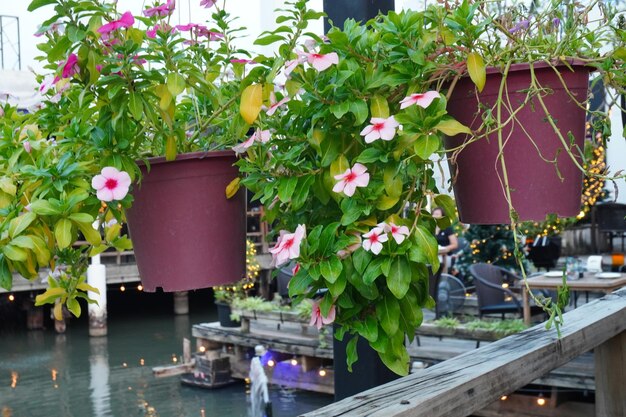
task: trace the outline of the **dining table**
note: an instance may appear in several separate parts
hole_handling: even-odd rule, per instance
[[[600,292],[607,294],[612,292],[626,285],[626,273],[610,272],[602,272],[598,273],[584,272],[580,278],[574,278],[568,277],[567,284],[571,291]],[[563,273],[554,271],[527,278],[527,286],[521,283],[522,289],[523,315],[524,324],[531,325],[530,301],[530,297],[528,293],[528,289],[533,290],[537,289],[556,290],[563,285],[562,279]]]

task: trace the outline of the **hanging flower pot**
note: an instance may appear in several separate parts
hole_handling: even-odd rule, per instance
[[[477,92],[474,83],[467,77],[460,79],[453,91],[448,104],[448,112],[459,121],[475,130],[489,117],[497,120],[497,103],[501,102],[502,149],[513,207],[521,220],[543,220],[549,212],[565,217],[579,214],[583,174],[571,158],[581,163],[580,153],[584,145],[586,113],[584,106],[587,96],[590,69],[581,64],[561,65],[554,68],[543,62],[533,64],[536,79],[547,114],[538,98],[534,97],[522,107],[532,86],[529,64],[515,64],[510,67],[501,97],[500,91],[503,74],[498,68],[488,68],[485,87],[481,93]],[[454,191],[461,221],[465,223],[484,224],[500,224],[510,222],[499,143],[498,132],[494,132],[471,143],[465,143],[471,138],[464,134],[445,139],[453,177]],[[550,120],[556,125],[565,143],[558,136]]]
[[[134,204],[127,214],[130,233],[143,286],[146,291],[154,291],[159,287],[168,292],[202,288],[235,282],[245,276],[245,242],[246,232],[245,195],[242,190],[229,200],[225,195],[226,186],[237,176],[238,170],[233,165],[236,160],[234,153],[227,151],[206,153],[194,153],[179,155],[175,161],[168,162],[163,158],[149,159],[149,170],[142,164],[143,180],[134,193]]]

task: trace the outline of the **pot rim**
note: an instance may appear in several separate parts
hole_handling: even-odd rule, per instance
[[[178,154],[175,160],[171,161],[167,161],[165,156],[151,157],[135,161],[140,166],[146,166],[146,160],[149,165],[182,161],[191,160],[199,160],[211,158],[233,157],[237,156],[235,152],[230,150],[219,150],[215,151],[204,151],[185,153]]]
[[[544,60],[540,61],[535,61],[531,63],[515,63],[510,65],[509,72],[524,71],[529,69],[531,65],[536,69],[551,68],[550,64]],[[554,60],[551,62],[552,66],[559,67],[563,67],[567,68],[567,65],[574,67],[585,67],[590,73],[596,69],[588,65],[584,61],[577,59],[567,59],[565,60]],[[493,74],[501,74],[503,70],[503,66],[490,66],[486,68],[486,72],[488,75]]]

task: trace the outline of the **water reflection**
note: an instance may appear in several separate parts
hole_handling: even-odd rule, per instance
[[[90,371],[90,393],[93,413],[94,416],[107,416],[111,415],[109,378],[110,374],[107,345],[107,337],[91,337],[89,340],[90,353],[89,357]]]

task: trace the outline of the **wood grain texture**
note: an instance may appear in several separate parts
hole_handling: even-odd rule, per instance
[[[599,346],[595,349],[596,385],[596,417],[615,417],[626,416],[626,330],[620,334],[615,336],[605,343]]]
[[[364,392],[304,415],[308,417],[321,416],[418,417],[463,417],[486,407],[502,395],[513,392],[553,369],[594,348],[626,330],[626,289],[622,289],[565,314],[565,324],[562,329],[562,337],[558,339],[554,330],[547,331],[540,325],[439,364],[425,370]]]

